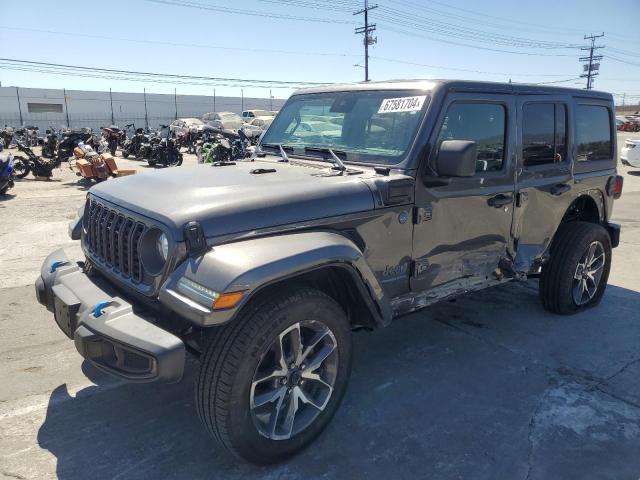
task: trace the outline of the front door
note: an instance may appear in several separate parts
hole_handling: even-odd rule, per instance
[[[441,142],[445,140],[468,140],[476,142],[477,150],[476,174],[472,177],[453,177],[447,185],[434,185],[438,182],[425,182],[422,173],[416,183],[416,221],[413,244],[415,265],[410,285],[413,291],[423,291],[464,278],[481,281],[492,279],[501,259],[508,256],[507,250],[512,248],[511,232],[515,193],[514,188],[513,144],[515,139],[515,102],[510,95],[490,94],[457,93],[448,95],[430,142],[429,164],[420,169],[423,173],[435,164]]]

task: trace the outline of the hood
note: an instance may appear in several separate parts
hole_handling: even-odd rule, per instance
[[[374,198],[368,186],[363,182],[363,178],[372,177],[373,171],[355,175],[325,176],[329,170],[325,167],[320,168],[314,163],[305,164],[257,160],[252,162],[242,160],[234,165],[214,166],[207,164],[190,167],[179,167],[148,172],[107,181],[93,187],[90,191],[92,195],[162,223],[171,229],[175,240],[181,241],[184,226],[190,221],[199,221],[207,237],[225,235],[370,210],[374,210]],[[276,169],[271,173],[253,174],[257,169]]]

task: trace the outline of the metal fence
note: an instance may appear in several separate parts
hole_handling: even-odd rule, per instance
[[[244,97],[193,95],[137,93],[39,89],[8,87],[0,87],[0,127],[5,125],[15,127],[27,125],[35,125],[40,129],[69,127],[73,128],[84,127],[96,129],[114,123],[120,126],[133,123],[137,127],[156,128],[163,124],[168,124],[177,118],[200,117],[209,112],[229,111],[240,114],[245,109],[279,110],[284,103],[285,99]]]

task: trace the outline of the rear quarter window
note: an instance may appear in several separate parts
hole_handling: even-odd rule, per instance
[[[613,151],[613,145],[611,117],[609,108],[599,105],[577,105],[575,113],[576,117],[576,162],[585,162],[603,160],[611,160],[614,158]]]

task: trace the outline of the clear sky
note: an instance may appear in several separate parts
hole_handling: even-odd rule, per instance
[[[211,77],[308,82],[347,82],[363,80],[363,53],[362,38],[352,31],[363,18],[350,13],[362,6],[364,0],[249,0],[238,2],[222,0],[66,0],[62,2],[0,0],[0,42],[3,58],[112,69]],[[371,47],[370,75],[373,80],[400,78],[457,78],[527,82],[555,82],[559,85],[582,87],[585,80],[570,80],[582,74],[579,45],[585,45],[584,33],[606,33],[597,43],[604,45],[600,76],[595,81],[596,88],[618,94],[627,93],[627,103],[640,101],[640,0],[611,1],[599,0],[543,0],[535,1],[491,0],[377,0],[378,8],[370,12],[370,21],[377,25],[377,44]],[[215,85],[209,80],[167,80],[150,82],[132,81],[130,76],[102,73],[100,78],[52,74],[49,68],[29,68],[29,72],[0,61],[0,82],[5,86],[127,91],[169,92],[211,94]],[[240,83],[224,81],[215,86],[217,95],[240,95]],[[269,97],[269,88],[244,85],[244,96]],[[291,88],[272,88],[274,97],[287,97]]]

